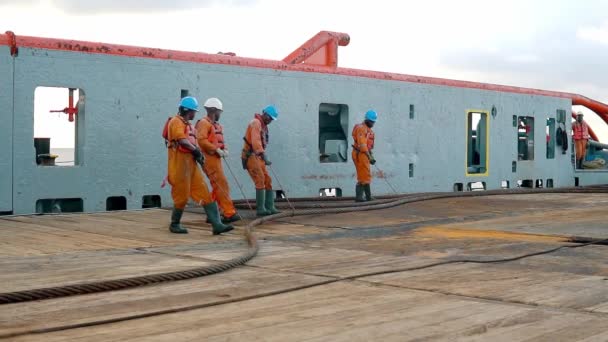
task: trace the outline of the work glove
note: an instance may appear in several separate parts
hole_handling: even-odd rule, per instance
[[[371,165],[375,165],[376,161],[375,158],[374,158],[372,153],[369,153],[368,156],[369,160]]]
[[[220,158],[226,158],[228,156],[228,152],[227,150],[223,150],[218,148],[217,150],[216,148],[216,152]]]
[[[272,163],[268,158],[264,152],[261,156],[261,157],[263,160],[265,164],[265,165],[270,166]]]
[[[204,163],[204,156],[200,149],[199,148],[195,148],[195,149],[191,151],[195,161],[200,164],[203,165]]]

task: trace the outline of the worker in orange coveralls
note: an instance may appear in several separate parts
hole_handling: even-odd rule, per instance
[[[576,169],[583,169],[583,163],[586,153],[587,145],[589,138],[590,140],[589,128],[587,124],[583,119],[583,114],[580,110],[577,114],[576,121],[572,125],[573,139],[575,144],[576,160]]]
[[[377,120],[378,115],[374,110],[370,110],[365,113],[365,118],[363,122],[354,126],[352,133],[354,141],[352,154],[352,158],[356,169],[357,177],[356,192],[356,202],[372,201],[370,186],[371,180],[371,165],[375,165],[376,161],[373,156],[374,140],[375,137],[372,128]],[[362,197],[365,192],[365,199]]]
[[[220,210],[223,214],[222,223],[228,223],[237,221],[241,219],[237,213],[230,196],[230,189],[222,167],[222,159],[228,156],[228,151],[225,145],[222,125],[218,122],[223,111],[223,103],[217,98],[209,98],[203,105],[208,115],[197,122],[196,126],[197,138],[198,144],[202,150],[205,156],[205,161],[203,169],[210,181],[212,188],[212,198],[218,202]]]
[[[184,234],[189,232],[180,223],[185,207],[190,197],[197,203],[203,206],[207,216],[212,224],[214,236],[234,229],[229,225],[224,225],[220,220],[217,203],[213,201],[205,183],[200,169],[196,163],[203,164],[205,160],[196,140],[196,131],[189,122],[194,118],[198,109],[198,101],[193,97],[188,96],[181,100],[178,114],[168,120],[163,131],[163,135],[166,139],[168,150],[168,181],[172,188],[171,192],[174,203],[171,219],[170,229],[171,233]]]
[[[268,130],[268,125],[278,118],[278,112],[274,106],[270,105],[262,110],[262,114],[256,114],[247,127],[244,139],[244,145],[241,157],[242,159],[243,168],[247,170],[254,183],[256,190],[256,212],[257,216],[264,216],[279,213],[274,204],[275,197],[272,188],[272,182],[266,167],[272,165],[266,153],[269,135]]]

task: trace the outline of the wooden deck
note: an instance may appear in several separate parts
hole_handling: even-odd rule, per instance
[[[440,261],[463,259],[486,260],[511,257],[571,244],[566,237],[608,238],[605,210],[608,196],[597,194],[538,194],[446,199],[422,202],[379,211],[286,219],[257,228],[261,253],[247,265],[219,274],[197,279],[120,291],[0,306],[0,335],[14,334],[12,341],[173,341],[193,340],[228,341],[527,341],[608,341],[608,246],[602,245],[562,249],[553,253],[502,263],[458,263],[417,270],[349,279],[341,279],[371,272],[426,265]],[[0,292],[5,292],[186,269],[229,259],[245,251],[240,229],[221,237],[213,237],[203,215],[187,212],[184,224],[190,228],[189,235],[174,235],[167,231],[169,212],[160,210],[55,216],[25,216],[0,218]],[[127,317],[137,315],[148,317],[78,328],[70,326]],[[32,331],[56,328],[60,331],[27,334]],[[180,311],[156,315],[160,311]]]

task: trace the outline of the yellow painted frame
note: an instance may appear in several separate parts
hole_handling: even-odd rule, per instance
[[[489,143],[490,131],[489,127],[490,117],[490,113],[486,110],[469,109],[465,111],[465,145],[466,149],[465,156],[465,175],[468,177],[476,176],[479,177],[485,177],[489,176],[489,153],[490,147]],[[484,173],[469,173],[467,164],[468,160],[468,135],[469,127],[468,118],[470,113],[477,113],[486,115],[486,142],[485,161],[486,165]]]

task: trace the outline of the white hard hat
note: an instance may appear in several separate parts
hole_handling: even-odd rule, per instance
[[[584,115],[582,111],[578,111],[577,114],[577,116],[583,116]]]
[[[215,108],[221,110],[223,110],[223,105],[221,101],[217,98],[210,98],[206,100],[203,106],[207,108]]]

